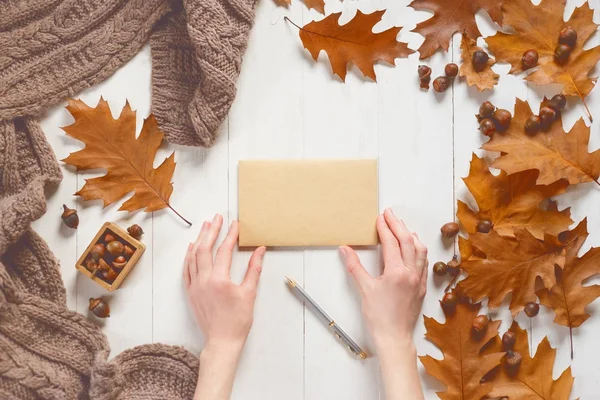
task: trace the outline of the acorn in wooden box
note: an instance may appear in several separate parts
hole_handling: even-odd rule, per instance
[[[142,255],[145,249],[145,245],[114,223],[107,222],[101,228],[79,259],[77,263],[76,268],[85,275],[89,277],[101,286],[109,291],[113,291],[118,288]],[[136,233],[139,226],[135,225]]]

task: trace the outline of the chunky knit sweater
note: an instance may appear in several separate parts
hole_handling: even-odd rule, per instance
[[[198,359],[182,348],[158,344],[145,345],[128,350],[108,361],[110,349],[102,331],[83,316],[66,309],[66,294],[57,261],[44,241],[29,226],[45,212],[44,186],[58,183],[63,179],[56,159],[36,119],[50,106],[79,91],[102,81],[128,60],[149,40],[153,57],[152,90],[152,108],[169,141],[178,144],[210,146],[235,96],[235,83],[253,19],[255,0],[3,0],[0,5],[0,399],[188,399],[193,396],[198,367]]]

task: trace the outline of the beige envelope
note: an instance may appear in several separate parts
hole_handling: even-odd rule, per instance
[[[378,212],[378,179],[377,160],[373,159],[363,160],[247,160],[239,162],[239,219],[240,227],[239,246],[317,246],[352,245],[377,245],[376,219]]]

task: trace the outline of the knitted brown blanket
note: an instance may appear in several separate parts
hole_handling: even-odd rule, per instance
[[[48,184],[58,184],[62,176],[55,157],[36,119],[46,108],[83,89],[102,81],[133,56],[146,41],[150,40],[153,62],[153,111],[171,143],[210,146],[235,96],[235,86],[254,13],[255,0],[3,0],[0,9],[0,399],[188,399],[193,396],[198,366],[197,358],[182,348],[157,344],[141,346],[127,351],[108,361],[110,351],[106,338],[98,327],[84,317],[66,308],[66,294],[57,261],[44,241],[30,229],[30,224],[45,212],[44,186]]]

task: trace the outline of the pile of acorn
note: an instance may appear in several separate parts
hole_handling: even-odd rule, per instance
[[[560,31],[557,45],[554,51],[554,61],[561,66],[566,64],[576,44],[578,36],[577,32],[572,27],[568,26]],[[539,55],[537,51],[533,49],[529,49],[522,54],[522,66],[524,70],[526,70],[537,66],[539,59]]]
[[[85,268],[93,274],[93,276],[98,276],[108,284],[112,284],[119,274],[127,264],[135,250],[130,244],[118,235],[108,229],[106,234],[93,246],[85,260],[84,264]],[[128,228],[128,231],[131,236],[137,239],[144,233],[139,225],[135,224]]]
[[[450,63],[445,66],[445,75],[436,78],[433,83],[434,90],[439,93],[446,91],[452,82],[453,79],[457,76],[459,72],[459,68],[457,64]],[[420,88],[428,90],[430,86],[431,76],[432,71],[430,67],[426,65],[420,65],[418,68],[418,74],[420,82]]]
[[[496,132],[503,132],[507,130],[510,125],[512,119],[512,115],[508,110],[502,109],[497,109],[491,102],[487,101],[480,106],[479,112],[476,116],[480,124],[480,129],[483,134],[490,137]]]

